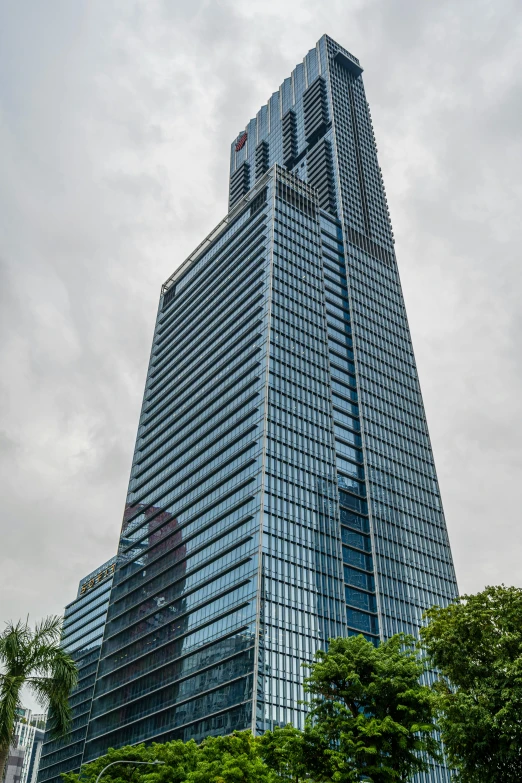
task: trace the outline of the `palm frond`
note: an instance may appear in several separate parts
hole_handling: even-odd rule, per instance
[[[59,640],[62,626],[62,617],[51,615],[40,622],[36,624],[33,636],[34,641],[38,644],[48,644]]]
[[[61,618],[52,615],[38,623],[33,632],[27,622],[8,623],[0,638],[0,747],[6,747],[11,742],[17,709],[20,705],[20,694],[23,684],[27,683],[42,706],[50,709],[51,728],[54,736],[60,736],[68,731],[71,721],[68,699],[77,681],[77,670],[75,662],[60,646]]]
[[[34,676],[27,679],[27,684],[31,689],[39,702],[44,707],[49,707],[49,728],[53,737],[62,736],[68,732],[71,724],[71,714],[68,700],[71,692],[77,682],[77,668],[73,659],[63,649],[59,649],[55,652],[51,677],[42,677]]]
[[[32,645],[30,656],[30,673],[34,676],[52,676],[53,669],[56,655],[60,652],[61,648],[58,642],[52,642],[48,644]]]
[[[77,684],[78,672],[76,663],[70,655],[60,647],[54,655],[54,659],[52,676],[55,681],[59,682],[69,695],[71,691]]]
[[[57,616],[50,616],[36,624],[29,647],[32,668],[39,670],[43,673],[49,673],[54,657],[55,652],[59,647],[61,633],[62,619]]]
[[[32,635],[27,623],[20,621],[15,624],[11,623],[7,623],[3,632],[0,636],[0,659],[6,672],[22,674],[27,667],[29,656],[28,649],[30,646]]]
[[[68,733],[71,725],[71,713],[68,701],[69,691],[63,687],[61,683],[53,678],[35,678],[28,679],[27,684],[32,691],[39,704],[44,708],[49,709],[47,724],[47,728],[51,733],[52,738],[57,738]]]
[[[15,676],[8,674],[0,674],[0,747],[4,747],[9,746],[12,740],[14,726],[17,716],[17,709],[21,707],[20,694],[25,678],[22,676]]]
[[[9,746],[13,738],[14,725],[17,717],[17,708],[21,707],[20,693],[28,671],[28,647],[31,637],[31,633],[26,622],[20,621],[16,624],[8,623],[0,636],[0,663],[2,671],[0,675],[0,747],[5,748]]]

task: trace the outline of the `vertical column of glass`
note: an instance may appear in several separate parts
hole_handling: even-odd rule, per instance
[[[379,639],[374,573],[365,482],[357,389],[341,227],[339,222],[325,213],[321,213],[321,225],[329,354],[332,383],[332,397],[341,529],[343,548],[345,595],[347,606],[347,622],[349,635],[362,633],[376,645]]]
[[[245,205],[175,283],[175,291],[164,297],[157,322],[119,550],[119,566],[116,570],[84,761],[97,757],[108,748],[144,741],[196,738],[251,726],[259,537],[261,466],[267,332],[267,228],[266,201],[258,199],[256,207]]]
[[[256,726],[259,731],[289,722],[301,727],[304,719],[301,661],[310,660],[317,648],[326,648],[328,638],[345,634],[345,623],[331,411],[318,208],[315,193],[298,179],[276,167],[277,177],[274,214],[270,351],[262,556],[262,593],[257,714]]]
[[[111,581],[107,580],[98,585],[92,580],[92,587],[65,608],[62,632],[61,645],[75,660],[78,670],[78,681],[69,700],[73,720],[70,734],[62,739],[50,740],[46,734],[39,765],[38,778],[39,783],[46,781],[61,781],[61,772],[78,772],[81,765],[96,676],[108,606]],[[106,568],[112,568],[113,562],[109,561]],[[88,583],[88,577],[79,584]]]
[[[343,216],[353,334],[357,364],[363,439],[368,470],[369,501],[374,537],[382,631],[385,637],[400,631],[417,633],[424,609],[435,603],[444,604],[457,594],[455,577],[403,299],[393,250],[392,237],[370,119],[362,82],[341,65],[330,60],[330,77],[337,149],[337,159]]]
[[[445,605],[458,594],[455,576],[402,292],[394,254],[393,237],[368,106],[362,81],[332,58],[339,46],[328,40],[330,89],[334,120],[340,213],[342,219],[353,338],[357,372],[361,426],[367,477],[369,511],[374,550],[380,630],[384,639],[398,632],[417,634],[424,610],[434,604]],[[449,783],[450,773],[444,766],[432,765],[430,772],[416,776],[417,783]]]

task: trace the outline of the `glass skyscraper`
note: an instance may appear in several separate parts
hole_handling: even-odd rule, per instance
[[[44,738],[37,778],[38,783],[61,783],[61,772],[80,772],[96,676],[107,612],[110,592],[116,561],[115,556],[80,581],[76,599],[67,605],[65,609],[62,631],[61,645],[75,661],[78,669],[78,681],[69,701],[72,714],[72,724],[69,736],[59,740],[52,740],[46,731]]]
[[[162,287],[113,585],[83,760],[87,762],[111,748],[143,741],[196,738],[248,728],[258,732],[289,722],[301,726],[304,716],[301,663],[334,636],[362,633],[374,643],[398,631],[417,633],[424,608],[452,600],[457,588],[395,256],[392,231],[359,60],[325,35],[232,142],[228,214]],[[446,780],[444,770],[435,769],[430,780]]]

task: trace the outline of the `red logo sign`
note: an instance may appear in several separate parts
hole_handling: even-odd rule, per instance
[[[245,132],[239,139],[236,144],[235,146],[235,150],[236,152],[240,151],[246,142],[247,138],[247,133]]]

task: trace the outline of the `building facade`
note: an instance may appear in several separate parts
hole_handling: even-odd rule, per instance
[[[110,592],[116,561],[114,557],[82,579],[79,584],[77,598],[65,607],[61,642],[61,646],[68,651],[76,662],[78,669],[78,681],[69,701],[72,714],[72,725],[70,735],[62,740],[52,740],[47,731],[40,752],[37,783],[61,782],[61,773],[80,771],[88,722],[90,714],[93,692],[107,612]]]
[[[22,770],[26,753],[26,748],[16,743],[16,746],[11,747],[4,769],[3,783],[21,783],[22,777]]]
[[[363,633],[374,644],[398,631],[417,633],[425,608],[452,600],[457,587],[395,256],[394,243],[359,61],[325,35],[231,144],[229,213],[162,287],[105,632],[84,754],[84,763],[112,748],[144,741],[195,738],[249,728],[257,732],[289,722],[302,726],[304,715],[301,663],[334,636]],[[447,780],[445,770],[435,767],[429,780]]]
[[[42,713],[33,713],[30,709],[21,707],[17,710],[18,718],[14,727],[14,740],[5,766],[3,779],[4,783],[36,783],[37,775],[43,740],[46,715]]]
[[[27,778],[21,783],[36,783],[38,775],[40,761],[45,735],[45,720],[41,728],[35,725],[35,729],[31,753],[29,758],[29,762],[27,770]]]

